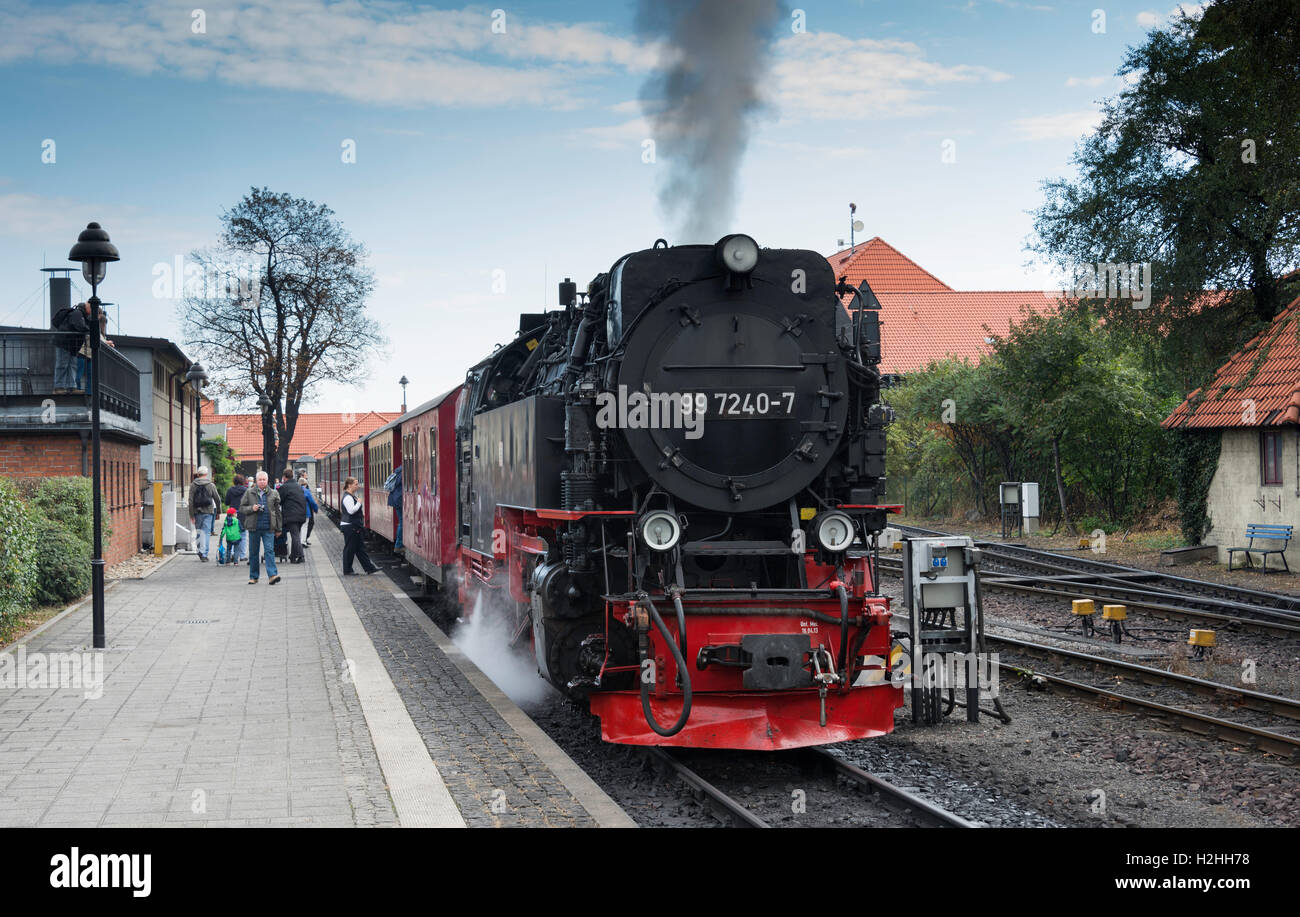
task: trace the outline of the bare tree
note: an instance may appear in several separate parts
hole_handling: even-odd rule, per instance
[[[193,254],[200,276],[188,276],[180,312],[185,339],[203,361],[219,392],[246,405],[263,395],[269,400],[279,443],[268,471],[273,475],[285,467],[302,403],[320,381],[354,385],[367,377],[369,359],[385,351],[386,342],[377,323],[365,314],[365,301],[373,288],[373,275],[365,263],[366,249],[352,239],[327,206],[254,187],[236,206],[221,215],[222,231],[217,246]]]

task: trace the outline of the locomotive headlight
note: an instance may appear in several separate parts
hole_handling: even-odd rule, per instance
[[[722,266],[728,271],[734,274],[748,274],[753,271],[757,263],[759,250],[755,240],[745,234],[733,234],[722,238],[715,246],[716,255]]]
[[[675,515],[669,512],[660,510],[648,514],[643,520],[641,526],[642,537],[648,547],[655,551],[666,552],[676,546],[681,536],[681,525]]]
[[[833,553],[843,552],[850,546],[854,537],[854,527],[852,521],[846,514],[837,511],[818,515],[815,524],[815,535],[820,545],[826,550]]]

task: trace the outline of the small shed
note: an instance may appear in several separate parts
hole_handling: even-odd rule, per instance
[[[1229,547],[1246,545],[1246,527],[1251,524],[1288,525],[1300,527],[1300,297],[1280,312],[1267,329],[1251,340],[1219,369],[1211,383],[1193,392],[1161,424],[1168,429],[1216,434],[1219,438],[1219,459],[1208,490],[1206,508],[1209,524],[1204,543],[1218,546],[1218,561],[1227,564]],[[1292,540],[1286,552],[1289,567],[1300,571],[1300,541]],[[1275,555],[1269,564],[1282,566]]]

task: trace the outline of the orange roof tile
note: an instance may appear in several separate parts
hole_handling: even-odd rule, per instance
[[[1208,385],[1191,393],[1161,424],[1168,429],[1247,427],[1257,427],[1300,423],[1300,297],[1276,315],[1270,326],[1250,341],[1221,367]]]
[[[301,413],[298,418],[289,452],[291,459],[307,454],[319,458],[354,440],[366,435],[400,416],[400,412],[385,412],[371,411],[360,414],[328,413]],[[219,414],[203,417],[205,424],[227,424],[227,444],[235,451],[241,461],[256,460],[262,456],[262,419],[260,413],[248,414]]]
[[[874,237],[866,242],[827,256],[836,278],[847,275],[847,282],[856,287],[865,279],[876,294],[886,291],[952,291],[948,286],[878,237]]]
[[[987,339],[990,334],[1005,335],[1013,324],[1022,318],[1024,309],[1043,315],[1056,310],[1055,302],[1041,291],[965,291],[919,292],[879,292],[882,345],[881,373],[902,374],[920,370],[932,362],[950,357],[978,363],[990,349]]]

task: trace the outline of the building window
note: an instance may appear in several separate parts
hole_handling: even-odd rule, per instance
[[[1266,485],[1282,485],[1282,437],[1279,431],[1266,431],[1261,432],[1261,484]]]

